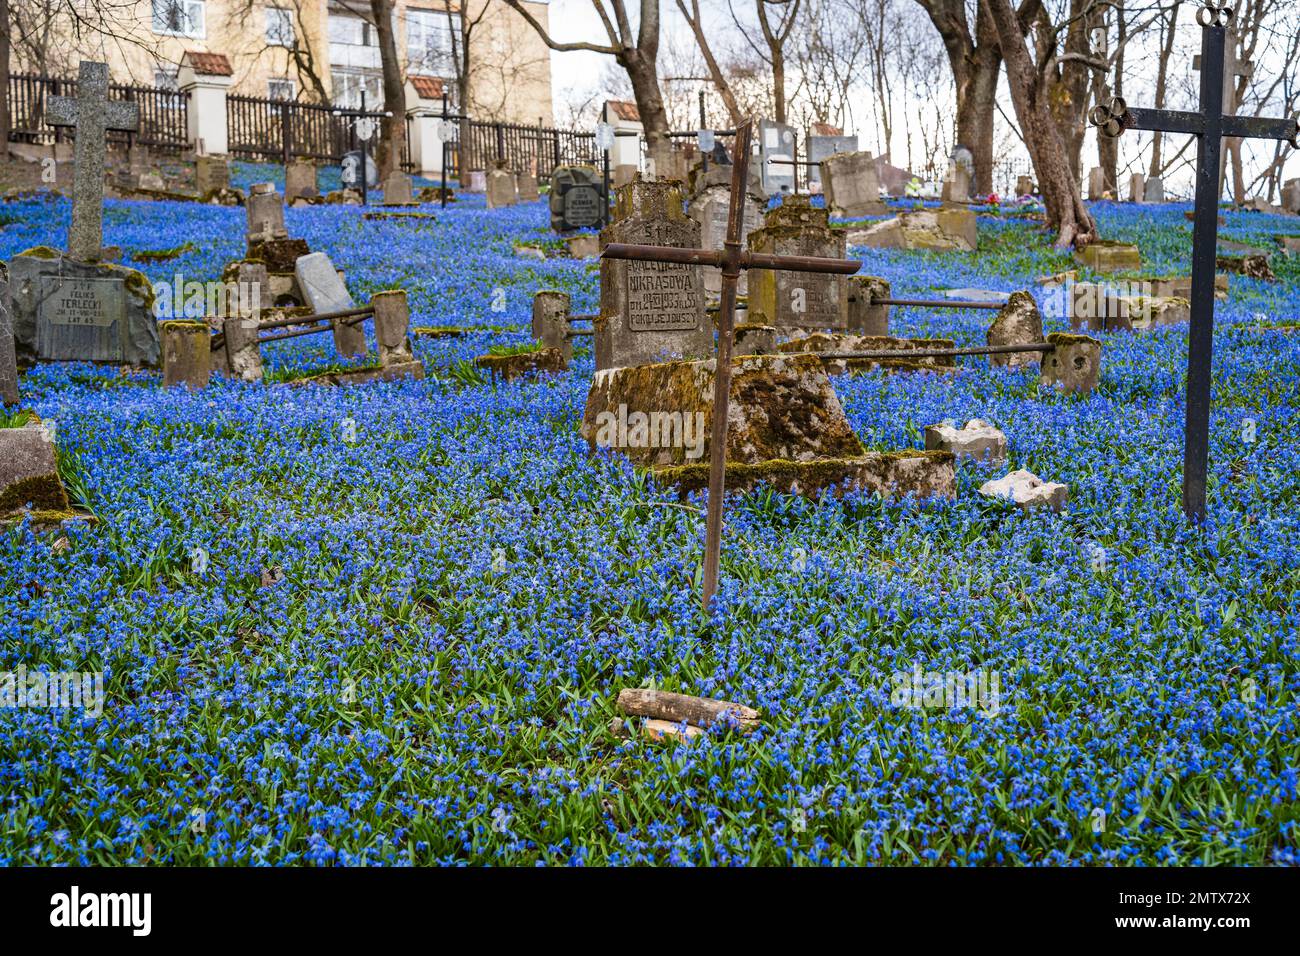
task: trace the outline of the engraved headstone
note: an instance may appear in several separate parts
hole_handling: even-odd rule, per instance
[[[1163,185],[1163,181],[1161,177],[1152,177],[1146,181],[1144,188],[1144,202],[1151,203],[1162,203],[1165,201]]]
[[[836,154],[823,160],[820,168],[822,185],[826,206],[836,217],[855,218],[885,214],[889,209],[880,199],[880,187],[876,160],[871,152],[852,152]]]
[[[750,278],[748,302],[748,323],[788,328],[841,329],[846,328],[847,306],[847,287],[844,277],[827,273],[757,270]],[[813,207],[806,196],[786,196],[781,205],[767,213],[764,227],[750,234],[748,244],[751,251],[779,255],[845,258],[846,244],[844,232],[830,230],[827,210]]]
[[[195,173],[196,191],[201,197],[213,192],[230,188],[230,179],[229,160],[223,156],[197,156],[195,162]]]
[[[699,267],[682,264],[602,258],[600,265],[601,303],[595,326],[595,362],[597,370],[680,359],[708,358],[713,352],[713,326],[707,317]],[[699,248],[700,225],[685,215],[680,185],[675,181],[650,181],[639,179],[617,191],[614,220],[601,235],[608,242]]]
[[[47,98],[46,121],[52,126],[75,127],[74,176],[71,225],[68,234],[68,256],[81,262],[94,262],[100,259],[102,247],[102,209],[106,160],[106,134],[108,130],[135,131],[138,127],[138,106],[133,103],[108,100],[108,69],[105,63],[82,61],[79,67],[77,98],[51,96]]]
[[[518,202],[534,202],[540,200],[540,194],[537,176],[532,173],[521,173],[518,178]]]
[[[157,322],[151,310],[152,294],[148,280],[140,272],[117,265],[79,262],[70,258],[23,254],[9,260],[10,285],[16,354],[21,358],[40,361],[87,361],[137,365],[156,365],[160,355]]]
[[[701,226],[701,248],[712,250],[721,250],[724,243],[729,213],[730,190],[729,185],[713,185],[708,187],[691,200],[687,214]],[[742,247],[752,231],[762,226],[765,202],[763,198],[751,192],[745,198],[741,234]],[[718,267],[702,267],[703,285],[707,293],[717,295],[721,289],[721,271]],[[739,276],[737,288],[739,294],[747,294],[748,269]],[[729,180],[731,167],[725,167]]]
[[[247,238],[250,242],[286,238],[287,232],[285,225],[283,200],[271,183],[259,183],[252,186],[246,206],[247,230]]]
[[[556,167],[552,175],[552,185],[550,195],[551,228],[558,232],[567,232],[579,229],[594,227],[601,223],[604,206],[602,177],[595,167],[586,165],[568,165]]]

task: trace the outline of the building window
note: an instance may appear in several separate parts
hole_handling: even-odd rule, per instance
[[[380,54],[374,30],[368,22],[357,17],[331,14],[328,18],[329,53],[331,67],[345,69],[378,70],[380,66]]]
[[[292,79],[284,78],[270,78],[268,82],[268,98],[277,101],[291,101],[295,100],[296,86]]]
[[[291,11],[273,6],[266,9],[266,41],[268,45],[292,48],[295,42],[294,30]]]
[[[191,38],[203,38],[205,33],[204,0],[152,0],[152,25],[154,34],[179,36]]]
[[[361,91],[365,92],[367,110],[380,109],[383,102],[381,76],[377,74],[336,70],[332,70],[331,75],[332,98],[335,105],[345,109],[359,109],[361,105]]]
[[[450,15],[442,11],[411,9],[406,10],[408,69],[411,73],[447,77],[455,76],[456,71],[453,56],[453,30],[456,35],[456,50],[460,47],[461,20],[459,15]]]

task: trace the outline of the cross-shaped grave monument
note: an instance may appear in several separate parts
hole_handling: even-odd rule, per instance
[[[1198,23],[1203,27],[1202,40],[1199,112],[1130,108],[1118,97],[1093,110],[1091,119],[1104,135],[1118,136],[1127,128],[1190,134],[1198,137],[1193,243],[1183,485],[1183,507],[1188,517],[1197,521],[1205,517],[1215,288],[1220,162],[1223,137],[1259,138],[1289,141],[1294,146],[1300,146],[1300,120],[1231,116],[1225,108],[1225,63],[1234,12],[1226,7],[1208,5],[1197,12]]]
[[[74,177],[72,203],[72,220],[68,236],[68,256],[83,262],[98,262],[102,254],[102,210],[106,156],[106,134],[108,130],[134,131],[138,129],[138,107],[136,103],[108,100],[109,77],[107,64],[82,60],[79,67],[77,97],[50,96],[47,101],[47,121],[50,125],[75,128]]]
[[[725,483],[726,452],[737,285],[742,270],[761,269],[823,273],[854,274],[860,269],[861,261],[805,256],[789,256],[751,252],[741,248],[744,205],[747,190],[753,123],[748,118],[736,131],[728,221],[725,241],[722,250],[679,248],[648,245],[609,243],[602,252],[602,258],[712,266],[720,268],[722,277],[710,443],[710,465],[706,528],[706,546],[703,577],[703,604],[707,612],[717,588]]]

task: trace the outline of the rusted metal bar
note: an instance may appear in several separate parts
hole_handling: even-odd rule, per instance
[[[854,351],[820,351],[807,353],[823,358],[838,359],[849,359],[930,358],[1039,352],[1048,352],[1053,350],[1054,346],[1045,342],[1020,345],[986,346],[980,347],[943,349],[909,349]]]
[[[852,275],[861,268],[862,261],[806,256],[788,256],[739,250],[735,251],[735,267],[742,270],[760,269]],[[665,262],[692,265],[704,265],[722,268],[728,264],[729,257],[726,250],[706,250],[635,244],[609,243],[601,253],[601,258]]]
[[[887,298],[878,299],[872,298],[872,304],[881,305],[889,305],[905,307],[952,308],[1001,309],[1006,303],[966,301],[942,299],[938,300]]]
[[[594,336],[594,330],[568,330],[566,333],[566,337],[570,338],[581,337],[587,337]]]

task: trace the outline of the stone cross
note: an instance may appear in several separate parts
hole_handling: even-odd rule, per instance
[[[710,468],[706,528],[706,546],[703,573],[703,605],[707,613],[717,588],[725,485],[726,451],[735,312],[738,280],[742,270],[757,268],[852,275],[860,269],[861,261],[803,256],[788,256],[744,251],[741,246],[745,197],[747,193],[753,122],[749,117],[736,130],[727,231],[722,250],[693,249],[612,243],[606,245],[601,258],[716,266],[721,269],[722,278],[710,443]]]
[[[67,253],[71,259],[86,262],[98,262],[102,253],[102,209],[106,155],[106,133],[110,130],[134,131],[138,129],[138,106],[133,103],[108,100],[108,68],[106,63],[82,61],[79,68],[77,97],[50,96],[47,101],[47,122],[52,126],[75,127],[74,175],[71,226],[69,230]]]
[[[1216,265],[1220,158],[1224,137],[1261,138],[1287,141],[1300,147],[1300,120],[1235,117],[1225,111],[1225,64],[1231,43],[1236,43],[1230,26],[1235,15],[1230,8],[1208,5],[1197,12],[1198,23],[1203,27],[1199,107],[1196,112],[1130,108],[1118,97],[1092,110],[1091,119],[1104,135],[1117,136],[1127,129],[1184,133],[1198,137],[1192,257],[1183,490],[1183,507],[1189,519],[1200,520],[1205,517]]]

